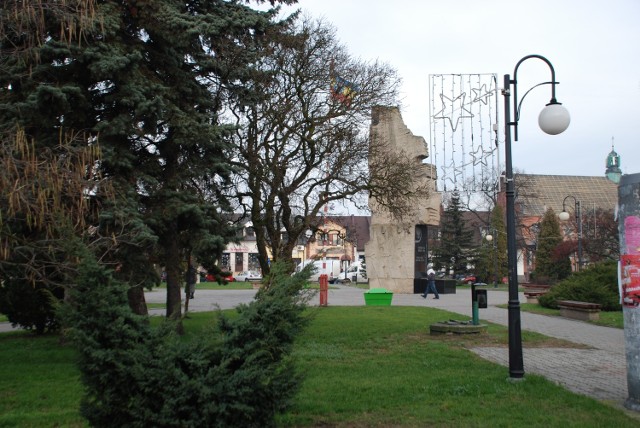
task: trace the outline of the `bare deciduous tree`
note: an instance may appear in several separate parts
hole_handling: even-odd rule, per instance
[[[238,204],[253,221],[262,270],[268,273],[267,252],[270,247],[272,259],[291,260],[292,250],[306,230],[316,226],[320,214],[332,203],[346,200],[358,207],[366,207],[366,193],[373,195],[394,214],[402,215],[415,191],[410,185],[419,166],[402,154],[394,152],[382,143],[377,145],[370,140],[367,132],[373,107],[377,105],[396,105],[400,81],[394,69],[377,61],[368,63],[352,58],[338,42],[333,28],[323,22],[305,18],[286,35],[279,39],[272,52],[258,67],[270,76],[252,87],[256,102],[236,106],[233,110],[238,126],[235,162],[238,172],[235,182]],[[383,162],[368,166],[370,151],[386,151]]]

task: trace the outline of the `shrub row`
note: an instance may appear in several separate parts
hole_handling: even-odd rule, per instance
[[[617,262],[613,261],[606,261],[592,266],[580,272],[574,273],[568,278],[552,286],[549,292],[539,298],[539,302],[543,307],[554,308],[558,307],[557,300],[573,300],[601,304],[603,311],[620,311],[621,307],[618,288]]]

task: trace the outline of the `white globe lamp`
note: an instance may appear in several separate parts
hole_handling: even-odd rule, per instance
[[[556,135],[565,131],[568,127],[570,123],[570,115],[567,109],[559,103],[555,102],[551,102],[540,112],[538,120],[539,126],[544,132],[550,135]]]

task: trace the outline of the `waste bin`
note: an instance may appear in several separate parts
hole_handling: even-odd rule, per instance
[[[476,298],[478,303],[478,308],[487,308],[488,303],[487,296],[487,289],[477,289],[475,290],[476,294]]]
[[[364,293],[365,304],[368,306],[390,306],[392,299],[394,293],[384,288],[373,288]]]

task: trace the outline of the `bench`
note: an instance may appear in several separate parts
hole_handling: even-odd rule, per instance
[[[584,302],[563,300],[557,302],[560,309],[560,315],[564,317],[586,321],[593,321],[599,319],[599,314],[602,306],[599,304]]]
[[[536,285],[532,286],[525,286],[524,294],[527,300],[527,304],[528,303],[538,304],[538,298],[548,292],[550,286],[546,285]]]

